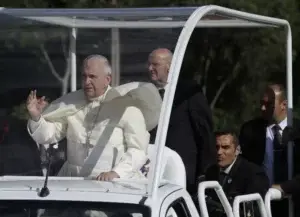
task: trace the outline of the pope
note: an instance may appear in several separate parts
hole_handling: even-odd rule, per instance
[[[65,138],[67,139],[67,160],[59,172],[58,176],[74,176],[93,177],[103,181],[110,181],[115,178],[130,179],[140,179],[145,177],[139,170],[147,160],[147,149],[149,142],[149,131],[157,125],[161,104],[162,103],[158,92],[154,85],[147,83],[142,83],[134,82],[114,88],[110,86],[112,72],[109,62],[104,56],[98,55],[90,55],[83,61],[82,74],[82,89],[65,95],[48,105],[47,104],[44,97],[38,98],[35,90],[30,93],[27,99],[27,108],[30,118],[28,121],[28,131],[32,138],[39,144],[51,144],[56,143]]]

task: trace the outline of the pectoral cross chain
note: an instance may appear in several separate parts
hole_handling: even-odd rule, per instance
[[[88,130],[87,131],[86,143],[82,146],[84,146],[85,158],[87,158],[89,154],[89,149],[92,145],[91,144],[91,140],[90,142],[91,136],[93,131],[96,126],[96,124],[101,108],[102,103],[101,103],[98,109],[97,113],[94,118],[92,123],[92,127]],[[86,113],[89,114],[89,113],[90,112]]]

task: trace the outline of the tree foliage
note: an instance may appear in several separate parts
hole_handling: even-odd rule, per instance
[[[197,29],[193,34],[188,47],[183,68],[184,73],[193,77],[202,85],[203,91],[207,97],[214,113],[214,119],[216,128],[221,128],[227,126],[238,129],[241,123],[255,115],[258,108],[260,96],[260,92],[267,83],[274,81],[285,83],[286,58],[285,53],[285,34],[284,29],[266,29],[254,28],[252,29]],[[67,7],[71,8],[128,7],[179,6],[203,5],[214,4],[253,13],[287,19],[291,24],[293,32],[293,45],[295,73],[300,66],[299,48],[300,42],[298,38],[300,30],[298,17],[299,11],[298,1],[294,0],[276,0],[272,1],[250,0],[246,1],[226,0],[142,0],[101,0],[97,1],[91,0],[21,0],[9,1],[5,0],[1,3],[5,7],[34,7],[53,8],[57,7],[62,8]],[[294,98],[294,102],[299,102],[298,98]],[[296,80],[298,76],[294,73]]]

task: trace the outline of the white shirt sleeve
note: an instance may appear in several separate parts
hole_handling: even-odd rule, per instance
[[[67,122],[66,118],[62,118],[59,120],[54,122],[50,122],[46,120],[42,117],[36,122],[30,119],[28,122],[28,131],[33,140],[39,144],[51,144],[56,143],[63,139],[66,135],[67,129]]]
[[[29,119],[28,124],[29,129],[31,133],[35,132],[37,130],[41,123],[41,118],[38,119],[40,120],[36,121]]]

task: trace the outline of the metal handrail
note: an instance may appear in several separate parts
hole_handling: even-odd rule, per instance
[[[283,196],[281,191],[277,189],[273,188],[270,188],[266,194],[265,197],[265,206],[268,216],[268,217],[272,217],[271,204],[271,200],[278,200],[282,199],[282,195]]]
[[[265,205],[263,200],[259,193],[252,193],[254,194],[240,195],[235,197],[233,204],[233,211],[234,217],[239,217],[240,215],[240,203],[245,202],[256,201],[258,202],[259,210],[261,214],[262,217],[268,217]]]
[[[198,197],[200,209],[201,217],[209,217],[208,211],[206,203],[205,194],[205,190],[208,189],[214,189],[220,201],[224,208],[227,217],[234,217],[232,210],[232,208],[221,186],[217,181],[205,181],[200,183],[199,182],[198,191]]]

